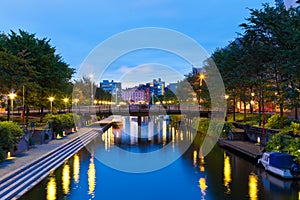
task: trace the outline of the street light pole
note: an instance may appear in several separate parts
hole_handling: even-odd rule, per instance
[[[65,111],[67,114],[67,104],[69,100],[68,98],[64,98],[63,100],[65,104]]]
[[[13,120],[13,109],[14,105],[13,107],[13,101],[16,96],[17,96],[12,90],[11,93],[8,94],[9,97],[11,101],[12,115],[12,122]]]
[[[225,121],[229,120],[227,119],[228,117],[228,101],[229,95],[225,94],[224,98],[226,99],[226,114]]]
[[[254,123],[253,112],[253,108],[255,104],[254,103],[254,99],[253,101],[255,94],[253,91],[251,94],[251,100],[250,105],[251,103],[251,108],[252,122],[252,127]]]
[[[203,80],[205,77],[203,73],[202,72],[199,76],[200,80],[200,86],[199,95],[199,99],[200,111],[201,109],[201,99],[202,85]]]
[[[52,97],[49,97],[48,99],[50,102],[50,112],[52,116],[53,110],[53,104],[52,104],[54,100],[54,97],[50,96]]]

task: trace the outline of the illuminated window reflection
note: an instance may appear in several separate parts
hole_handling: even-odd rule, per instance
[[[252,173],[249,176],[249,180],[248,184],[249,188],[249,194],[250,200],[257,200],[258,198],[258,178],[256,174]]]
[[[90,194],[94,195],[95,186],[96,172],[94,162],[94,157],[92,156],[90,160],[90,162],[88,172],[88,181],[89,189],[88,194]]]
[[[73,168],[73,174],[74,180],[76,184],[79,183],[80,171],[80,160],[78,154],[76,154],[74,155]]]
[[[230,190],[231,174],[231,167],[230,160],[229,156],[227,156],[224,152],[224,172],[223,170],[224,174],[224,185],[226,188],[226,193],[229,194],[230,194]]]
[[[70,168],[68,164],[65,164],[63,168],[62,177],[62,182],[63,190],[64,194],[68,194],[70,190]]]
[[[56,181],[54,177],[50,177],[50,178],[47,185],[47,200],[56,200],[56,196],[57,190],[56,192],[57,188],[56,185]]]

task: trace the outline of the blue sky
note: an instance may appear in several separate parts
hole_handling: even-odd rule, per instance
[[[96,0],[81,1],[77,0],[47,0],[43,1],[33,0],[19,1],[21,0],[1,0],[0,15],[1,26],[0,31],[7,33],[11,30],[17,31],[18,29],[22,29],[31,33],[35,33],[39,37],[46,37],[51,39],[51,44],[56,47],[57,51],[71,67],[78,69],[82,63],[93,49],[99,44],[108,38],[123,31],[131,29],[146,27],[158,27],[172,29],[182,33],[196,40],[210,55],[216,48],[225,46],[236,36],[236,32],[242,32],[238,25],[246,20],[244,19],[249,16],[249,11],[245,8],[258,8],[262,7],[262,3],[269,3],[274,6],[274,0],[268,0],[261,1],[257,0],[212,0],[208,1],[200,0],[196,1],[164,0],[142,0],[122,1],[112,0],[108,1]],[[173,56],[162,54],[161,58],[157,58],[158,53],[140,52],[142,54],[147,54],[148,56],[129,56],[114,62],[115,66],[111,70],[121,72],[125,69],[146,63],[159,61],[169,59],[169,62],[162,62],[165,64],[180,68],[181,61]],[[111,79],[115,77],[110,73],[101,77]],[[150,53],[153,57],[145,61],[142,59],[149,57]],[[136,59],[131,61],[129,58]],[[180,64],[176,66],[175,62]]]

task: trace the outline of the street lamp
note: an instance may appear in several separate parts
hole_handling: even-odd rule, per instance
[[[12,92],[8,94],[8,98],[9,97],[11,101],[12,115],[12,122],[13,120],[13,101],[16,96],[17,96],[12,90]]]
[[[227,110],[226,108],[226,114],[225,121],[227,121],[228,115],[227,114],[228,110],[227,105],[228,107],[227,103],[228,105],[227,101],[228,102],[229,95],[225,94],[224,97],[226,100],[226,106]]]
[[[65,112],[67,112],[67,104],[69,100],[69,98],[64,98],[63,100],[65,104]]]
[[[254,100],[255,93],[253,92],[251,92],[251,102],[250,100],[251,108],[252,122],[252,126],[254,122],[253,115],[253,109],[255,104],[253,98]]]
[[[48,98],[48,99],[50,102],[50,110],[52,116],[53,110],[53,105],[52,104],[55,98],[51,96],[51,97]]]
[[[202,72],[199,76],[200,81],[200,85],[199,98],[199,105],[200,103],[201,104],[201,96],[202,88],[202,84],[203,80],[205,77],[205,76]],[[201,109],[201,105],[200,105],[200,107]]]
[[[75,107],[77,107],[79,100],[80,99],[74,99]]]

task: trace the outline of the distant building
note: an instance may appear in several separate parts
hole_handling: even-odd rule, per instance
[[[104,81],[100,82],[100,87],[104,90],[110,92],[110,93],[115,95],[117,92],[118,96],[121,96],[121,83],[119,82],[114,82],[112,79],[111,83],[109,80],[102,80]]]
[[[140,90],[132,88],[133,89],[129,89],[123,90],[121,95],[123,100],[125,101],[132,102],[136,102],[134,103],[140,102],[144,102],[145,100],[145,92],[144,90]]]
[[[153,92],[155,96],[156,95],[164,95],[165,91],[165,82],[161,81],[161,78],[157,79],[159,80],[153,79],[153,84],[152,82],[153,88],[151,92]],[[151,83],[150,84],[151,86]]]

